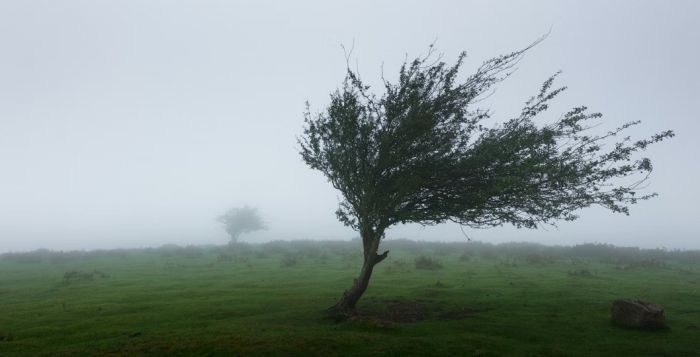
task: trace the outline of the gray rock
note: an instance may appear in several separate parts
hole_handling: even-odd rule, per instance
[[[628,328],[651,329],[662,329],[666,328],[664,313],[664,308],[660,305],[633,299],[620,299],[613,302],[611,311],[613,324]]]

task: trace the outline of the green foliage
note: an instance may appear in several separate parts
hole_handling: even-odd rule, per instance
[[[434,59],[432,45],[428,55],[403,64],[395,82],[385,80],[382,95],[373,94],[356,72],[349,69],[342,87],[331,94],[330,103],[323,112],[314,115],[307,109],[303,136],[299,139],[302,159],[312,168],[322,172],[343,197],[336,215],[343,223],[362,232],[375,232],[380,238],[386,228],[399,223],[436,224],[450,220],[471,227],[485,227],[511,224],[518,227],[535,228],[542,224],[553,224],[558,220],[574,220],[579,209],[596,204],[627,215],[629,205],[653,197],[654,193],[636,194],[653,169],[650,160],[636,155],[652,144],[673,136],[673,132],[666,131],[635,141],[626,136],[616,142],[612,141],[639,121],[632,121],[608,132],[596,133],[594,129],[601,114],[588,112],[585,106],[573,108],[551,124],[538,124],[534,120],[548,109],[551,101],[567,88],[553,86],[556,75],[546,80],[536,95],[527,100],[520,114],[490,128],[482,126],[492,113],[476,106],[480,99],[511,74],[513,67],[534,44],[525,49],[487,60],[472,75],[463,77],[458,74],[466,54],[461,54],[453,66]]]

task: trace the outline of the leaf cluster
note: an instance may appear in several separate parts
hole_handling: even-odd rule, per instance
[[[395,82],[385,81],[382,96],[374,95],[357,74],[349,68],[342,87],[331,93],[329,106],[322,113],[312,114],[307,103],[304,132],[299,139],[301,157],[311,168],[321,171],[344,196],[336,215],[343,223],[361,231],[367,229],[382,231],[393,224],[414,222],[426,225],[450,221],[476,228],[512,224],[519,227],[533,228],[561,220],[575,220],[578,209],[596,205],[627,214],[631,204],[653,197],[655,193],[637,194],[652,170],[650,159],[636,156],[652,144],[673,136],[673,131],[666,131],[635,141],[621,133],[640,122],[629,122],[609,132],[595,133],[595,123],[603,115],[589,112],[585,106],[573,108],[554,122],[542,126],[534,120],[548,109],[551,101],[567,88],[553,86],[558,73],[546,79],[537,94],[526,101],[519,115],[488,128],[483,124],[493,113],[477,107],[478,102],[491,92],[495,85],[509,76],[518,62],[534,44],[524,49],[487,60],[470,76],[463,78],[458,74],[466,55],[462,53],[453,65],[434,59],[432,46],[427,56],[404,62]]]
[[[258,212],[257,208],[248,206],[245,206],[231,209],[224,214],[218,217],[218,221],[224,225],[227,232],[234,239],[244,233],[248,233],[260,230],[265,230],[268,228]]]

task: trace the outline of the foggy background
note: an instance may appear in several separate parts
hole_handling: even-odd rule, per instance
[[[554,121],[570,107],[583,104],[605,115],[599,131],[606,131],[630,120],[643,122],[628,133],[637,139],[670,128],[677,137],[649,148],[647,153],[655,167],[648,190],[661,196],[632,207],[630,217],[593,208],[581,212],[581,219],[544,230],[519,230],[509,227],[465,231],[473,239],[489,242],[526,241],[554,244],[597,242],[646,247],[700,248],[698,205],[700,198],[697,106],[700,102],[700,72],[697,65],[700,52],[700,1],[544,1],[522,2],[465,1],[294,1],[0,1],[0,252],[42,248],[77,249],[156,246],[163,244],[225,244],[229,238],[215,218],[231,207],[247,204],[258,207],[270,230],[241,236],[241,241],[256,242],[280,239],[349,239],[357,235],[334,219],[339,196],[322,175],[302,164],[295,139],[301,132],[305,100],[310,100],[313,112],[322,110],[345,75],[345,59],[340,44],[354,47],[352,63],[369,84],[378,84],[382,63],[386,77],[393,80],[402,60],[424,54],[433,41],[449,63],[464,49],[469,53],[462,74],[468,75],[487,58],[522,48],[550,30],[550,37],[527,54],[516,73],[481,105],[493,109],[496,120],[513,117],[547,77],[563,69],[557,84],[570,86],[539,122]],[[390,230],[386,237],[422,240],[467,240],[457,225],[448,224],[433,227],[403,226]]]

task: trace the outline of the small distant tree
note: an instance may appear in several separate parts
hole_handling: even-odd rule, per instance
[[[673,132],[665,131],[634,142],[626,136],[616,142],[614,138],[639,121],[629,122],[609,132],[594,133],[595,122],[602,114],[588,112],[585,106],[575,107],[547,125],[535,120],[565,88],[552,88],[556,75],[546,80],[536,95],[527,100],[521,112],[495,126],[486,127],[483,121],[491,117],[491,111],[473,107],[499,82],[506,78],[531,45],[525,49],[487,60],[471,76],[461,77],[458,73],[465,57],[463,52],[451,67],[430,54],[402,64],[396,82],[383,80],[383,94],[377,97],[349,66],[343,85],[330,95],[330,105],[322,112],[313,116],[307,106],[304,133],[299,139],[301,157],[310,167],[322,172],[343,197],[337,213],[338,220],[360,232],[364,251],[364,261],[359,276],[331,309],[344,314],[352,314],[358,301],[367,288],[374,267],[388,256],[388,250],[378,255],[378,248],[386,229],[396,224],[415,223],[430,225],[450,221],[470,227],[488,227],[511,224],[517,227],[534,228],[560,220],[575,220],[579,209],[595,205],[626,214],[630,205],[652,197],[654,193],[641,194],[637,192],[652,170],[651,160],[634,156],[652,144],[673,136]]]
[[[258,212],[257,208],[246,206],[238,208],[232,208],[224,214],[218,217],[218,221],[224,224],[225,228],[231,239],[230,243],[237,243],[241,234],[248,233],[260,230],[266,230],[267,226],[263,221]]]

